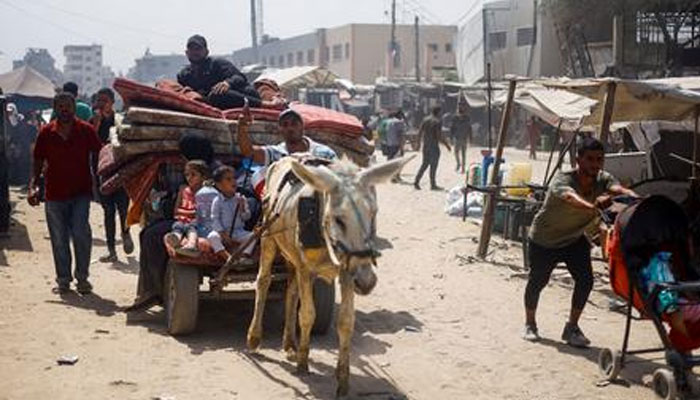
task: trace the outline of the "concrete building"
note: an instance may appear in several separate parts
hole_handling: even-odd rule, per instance
[[[129,78],[146,84],[153,84],[161,79],[175,79],[176,75],[183,67],[189,63],[184,54],[156,55],[147,50],[143,57],[135,60],[135,66],[130,69],[128,75]]]
[[[69,45],[64,47],[64,55],[66,59],[66,63],[64,67],[64,75],[65,81],[73,81],[79,85],[80,95],[89,96],[93,94],[103,87],[103,54],[101,45]]]
[[[63,83],[63,73],[55,67],[55,60],[48,51],[47,49],[39,48],[29,48],[22,59],[13,61],[13,70],[16,70],[24,66],[29,66],[52,81],[55,85],[59,85]]]
[[[559,51],[559,46],[552,19],[538,8],[536,1],[518,1],[507,0],[486,2],[469,16],[459,30],[457,45],[458,72],[462,81],[470,84],[486,79],[487,64],[491,63],[491,74],[493,79],[501,79],[508,74],[523,76],[555,76],[562,75],[564,70]]]
[[[416,58],[415,29],[413,25],[396,25],[397,54],[395,66],[389,63],[389,46],[391,35],[391,24],[350,24],[334,28],[320,29],[315,32],[286,39],[276,40],[260,45],[256,52],[252,47],[233,52],[233,60],[236,65],[241,66],[260,63],[270,67],[281,68],[294,66],[317,65],[327,68],[344,78],[360,84],[373,84],[378,77],[390,75],[394,78],[416,77]],[[457,32],[457,26],[419,25],[418,62],[421,78],[425,80],[430,78],[433,68],[438,67],[447,68],[455,66],[454,38]]]

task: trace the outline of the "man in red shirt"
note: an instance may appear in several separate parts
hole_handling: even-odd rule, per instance
[[[89,209],[94,187],[90,164],[90,155],[98,153],[102,145],[94,129],[91,125],[76,118],[76,108],[75,99],[72,94],[64,92],[55,96],[53,105],[57,118],[42,129],[36,141],[34,151],[33,174],[29,190],[28,201],[31,206],[39,205],[39,193],[37,185],[46,165],[44,178],[45,182],[46,218],[50,236],[56,272],[57,292],[62,293],[69,292],[72,279],[70,241],[74,244],[76,288],[80,294],[90,294],[93,288],[88,280],[92,237],[89,221]]]

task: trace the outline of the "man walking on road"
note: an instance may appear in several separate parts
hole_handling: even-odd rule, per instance
[[[465,173],[466,166],[466,153],[468,145],[471,139],[472,133],[471,121],[469,115],[469,107],[467,103],[460,101],[458,108],[458,113],[453,117],[450,131],[450,135],[453,141],[455,158],[457,162],[456,171],[458,172]]]
[[[530,270],[524,298],[525,302],[526,322],[523,338],[529,341],[540,340],[535,317],[540,294],[549,281],[552,271],[559,262],[564,262],[575,282],[569,319],[562,333],[562,340],[574,347],[586,347],[591,343],[579,327],[578,322],[593,285],[593,278],[591,262],[591,247],[583,232],[598,216],[598,209],[606,209],[611,203],[611,195],[626,195],[637,196],[633,191],[623,188],[612,175],[602,170],[604,163],[604,148],[601,142],[592,138],[585,138],[578,150],[578,168],[572,171],[559,173],[550,186],[543,206],[535,217],[529,233],[529,260]]]
[[[42,129],[37,139],[34,151],[33,174],[28,193],[28,203],[33,206],[39,206],[39,190],[37,186],[46,164],[45,177],[46,218],[50,236],[56,272],[57,293],[68,293],[72,279],[70,244],[72,240],[74,246],[76,287],[80,294],[90,294],[93,286],[88,282],[92,237],[89,221],[89,209],[92,196],[95,190],[91,170],[90,156],[98,153],[102,146],[93,127],[77,118],[75,98],[72,94],[64,92],[54,97],[53,106],[57,118]]]
[[[441,108],[437,106],[432,108],[431,116],[427,117],[421,124],[419,132],[419,150],[422,145],[422,164],[415,178],[414,184],[415,190],[421,190],[420,181],[427,168],[430,167],[430,176],[431,190],[443,190],[436,184],[436,177],[440,154],[439,144],[441,143],[447,147],[448,151],[451,151],[451,147],[445,138],[442,133],[440,116]]]
[[[121,235],[124,252],[127,254],[131,254],[135,248],[126,222],[129,203],[129,198],[123,187],[109,195],[100,195],[100,199],[104,212],[104,219],[105,233],[108,253],[99,258],[101,262],[117,262],[116,245],[116,223],[115,219],[118,213],[121,231]],[[109,88],[103,88],[97,92],[96,106],[92,120],[93,127],[95,128],[102,143],[105,144],[109,143],[110,130],[115,124],[115,113],[113,108],[114,104],[115,96],[114,92]]]

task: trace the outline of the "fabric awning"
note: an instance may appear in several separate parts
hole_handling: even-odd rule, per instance
[[[282,69],[267,71],[255,80],[268,79],[274,81],[282,89],[291,89],[304,87],[306,88],[335,87],[335,82],[339,77],[330,70],[316,66],[300,66]]]
[[[55,94],[55,86],[50,80],[29,66],[25,66],[4,74],[0,75],[0,86],[6,95],[19,95],[29,97],[35,97],[47,99],[52,99]]]

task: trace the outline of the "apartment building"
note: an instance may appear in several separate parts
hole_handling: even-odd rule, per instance
[[[73,81],[79,85],[80,95],[89,96],[95,93],[104,85],[103,78],[104,69],[103,60],[102,45],[69,45],[64,47],[64,55],[66,59],[66,63],[64,67],[64,77],[65,81]]]
[[[423,80],[429,79],[434,67],[448,68],[455,67],[454,39],[457,32],[457,26],[420,25],[418,32],[418,47],[416,52],[416,28],[412,25],[396,25],[395,35],[397,46],[394,62],[390,63],[391,24],[350,24],[332,28],[323,28],[314,32],[286,39],[274,40],[261,45],[257,49],[247,48],[233,52],[233,60],[239,67],[257,63],[276,68],[283,68],[295,66],[318,65],[327,68],[342,77],[361,84],[373,84],[378,77],[389,76],[395,78],[416,77],[416,53],[418,54],[418,69]]]

